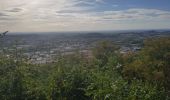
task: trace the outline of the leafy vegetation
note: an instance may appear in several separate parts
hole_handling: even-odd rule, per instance
[[[0,99],[3,100],[169,100],[170,92],[170,87],[169,83],[170,79],[170,37],[164,37],[162,38],[156,38],[148,39],[144,42],[144,46],[142,50],[136,53],[132,52],[125,54],[119,54],[117,46],[110,42],[104,41],[100,42],[93,50],[93,57],[89,57],[89,58],[81,56],[79,53],[63,56],[58,59],[55,63],[40,65],[29,64],[26,60],[17,60],[14,58],[9,58],[2,55],[0,59]]]

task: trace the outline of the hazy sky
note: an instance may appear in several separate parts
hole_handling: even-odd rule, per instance
[[[166,29],[170,28],[170,0],[0,0],[0,31],[8,30],[12,32],[46,32],[51,31],[49,32],[60,31],[74,31],[109,30],[116,30],[139,29]]]

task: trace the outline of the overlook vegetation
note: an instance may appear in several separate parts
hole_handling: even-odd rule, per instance
[[[126,54],[121,54],[118,52],[119,48],[111,42],[105,41],[100,42],[93,50],[93,57],[87,58],[83,57],[81,54],[77,53],[71,55],[63,56],[57,59],[55,63],[39,65],[29,64],[26,59],[19,56],[20,59],[16,59],[18,55],[17,54],[15,51],[16,56],[9,58],[2,54],[1,53],[0,60],[0,100],[170,100],[170,37],[163,37],[159,38],[151,38],[144,41],[142,50],[138,52],[129,52]]]

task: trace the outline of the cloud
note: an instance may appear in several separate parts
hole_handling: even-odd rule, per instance
[[[105,3],[104,0],[96,0],[96,2],[101,3]]]
[[[21,12],[23,10],[20,8],[11,8],[13,9],[4,10],[8,12],[13,12],[18,13],[16,12]]]
[[[119,7],[119,5],[113,4],[112,7]]]
[[[95,10],[97,9],[96,2],[100,3],[104,3],[104,1],[102,0],[36,0],[32,1],[28,0],[1,0],[0,3],[0,16],[0,23],[4,24],[3,25],[3,28],[11,28],[8,30],[17,31],[56,31],[73,30],[104,29],[112,29],[112,27],[116,27],[118,26],[124,28],[123,26],[127,26],[126,25],[130,27],[130,25],[128,24],[132,24],[127,21],[132,21],[136,23],[135,25],[131,27],[136,27],[136,24],[140,26],[144,25],[144,22],[159,22],[159,20],[162,24],[170,22],[170,12],[168,11],[160,10],[156,9],[136,8],[131,8],[123,10],[115,10],[109,9],[101,10]],[[118,7],[120,6],[119,5],[113,5],[111,6]],[[154,27],[155,24],[151,25]]]
[[[0,17],[4,17],[8,16],[8,15],[1,12],[0,13]]]
[[[139,9],[131,9],[116,11],[104,11],[104,13],[100,15],[103,15],[102,18],[112,20],[151,20],[149,21],[156,20],[166,20],[170,18],[170,12],[168,11],[159,10],[155,9],[141,9],[137,8]]]

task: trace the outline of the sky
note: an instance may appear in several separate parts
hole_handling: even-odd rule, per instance
[[[108,30],[125,30],[148,29],[170,29],[170,0],[0,0],[0,32],[8,30],[12,32],[47,32],[70,31],[98,31],[103,30],[101,31]]]

